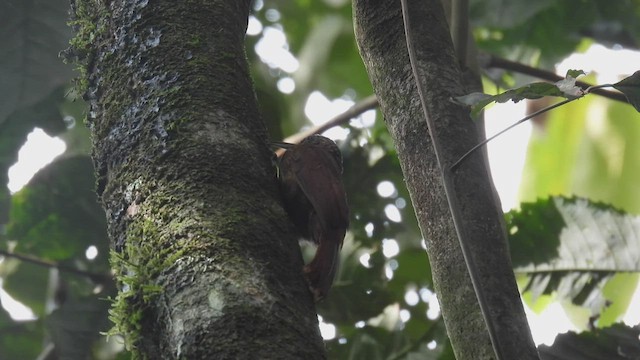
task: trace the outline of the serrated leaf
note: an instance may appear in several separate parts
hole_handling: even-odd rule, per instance
[[[606,302],[600,290],[615,272],[640,272],[640,217],[627,214],[610,206],[578,198],[552,197],[535,203],[523,204],[520,211],[511,211],[507,216],[513,262],[516,272],[528,274],[531,278],[525,289],[536,295],[557,291],[557,296],[591,307],[594,313],[599,313]]]
[[[640,71],[636,71],[634,74],[612,85],[616,89],[624,94],[628,101],[636,110],[636,111],[640,112]]]

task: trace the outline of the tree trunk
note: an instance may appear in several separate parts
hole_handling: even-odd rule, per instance
[[[503,215],[493,198],[492,186],[480,151],[469,158],[452,175],[453,192],[448,197],[452,207],[460,211],[463,220],[457,234],[443,184],[443,171],[479,141],[477,131],[466,110],[452,103],[450,97],[463,95],[460,70],[453,53],[449,31],[440,0],[409,1],[412,5],[411,16],[416,32],[413,40],[419,43],[417,68],[426,85],[421,88],[427,105],[424,112],[413,74],[408,53],[400,1],[372,0],[354,0],[354,9],[356,36],[363,59],[376,93],[390,133],[394,140],[402,168],[421,229],[426,241],[434,282],[448,333],[457,359],[494,359],[499,352],[502,359],[536,359],[537,355],[528,327],[513,274],[501,219]],[[459,234],[470,247],[472,257],[488,307],[486,314],[497,326],[493,347],[458,240]],[[434,140],[439,142],[442,151],[439,165],[434,149]],[[435,120],[435,129],[429,129],[424,114]]]
[[[325,354],[312,298],[302,274],[302,258],[291,224],[282,208],[265,128],[258,112],[244,50],[244,39],[251,0],[170,1],[126,0],[104,1],[78,0],[75,7],[78,31],[76,48],[87,53],[85,96],[91,105],[87,121],[92,133],[94,162],[98,178],[98,192],[107,214],[109,234],[115,249],[111,260],[122,288],[111,311],[116,329],[139,354],[151,359],[323,359]]]

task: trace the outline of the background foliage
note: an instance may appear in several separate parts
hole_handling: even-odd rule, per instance
[[[37,127],[66,140],[67,152],[43,169],[20,191],[11,195],[7,187],[0,185],[0,248],[5,255],[0,265],[3,291],[33,310],[34,319],[17,321],[0,308],[0,359],[31,359],[54,350],[59,358],[129,358],[118,339],[99,335],[107,329],[108,298],[115,295],[115,286],[110,278],[104,215],[92,192],[94,182],[86,131],[81,123],[85,106],[72,89],[72,66],[64,64],[57,54],[67,47],[72,34],[68,25],[68,1],[8,0],[0,5],[0,181],[8,183],[8,170],[16,161],[27,134]],[[553,299],[587,308],[586,312],[575,311],[577,325],[584,330],[612,325],[624,314],[637,284],[637,276],[617,272],[638,272],[638,231],[640,163],[640,117],[630,106],[592,96],[536,119],[520,190],[524,203],[518,211],[507,214],[513,258],[525,298],[537,311]],[[331,359],[453,359],[432,289],[429,266],[393,146],[379,114],[373,123],[362,117],[344,125],[339,144],[344,154],[346,186],[352,211],[351,226],[343,250],[341,271],[330,296],[318,308],[324,322],[335,325],[335,335],[326,337]],[[273,140],[281,140],[327,115],[305,112],[310,96],[349,105],[373,93],[355,45],[349,0],[256,0],[254,5],[247,51],[262,112]],[[545,69],[593,43],[636,49],[640,43],[640,4],[632,0],[606,1],[493,1],[471,1],[472,29],[480,50]],[[486,77],[500,86],[519,86],[533,79],[501,69],[484,69]],[[606,355],[620,339],[637,339],[638,330],[617,325],[600,337]],[[565,356],[573,341],[585,341],[578,337],[564,337],[562,349],[545,348],[544,354]],[[292,55],[297,59],[292,68],[281,64]],[[630,342],[629,354],[637,354],[637,343]],[[294,81],[295,90],[279,90]],[[95,257],[87,257],[88,248],[98,251]]]

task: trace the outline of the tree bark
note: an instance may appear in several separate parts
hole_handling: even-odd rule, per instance
[[[467,270],[443,185],[443,172],[467,150],[478,142],[477,131],[466,110],[452,103],[450,98],[464,94],[457,60],[454,55],[445,16],[439,0],[409,1],[421,11],[410,11],[417,31],[414,41],[419,42],[417,70],[426,84],[422,89],[426,102],[426,112],[423,109],[408,55],[400,1],[368,0],[354,0],[354,13],[357,42],[382,110],[390,133],[393,138],[420,227],[425,238],[435,286],[450,339],[457,359],[494,359],[496,355]],[[537,354],[528,327],[511,267],[502,220],[503,215],[493,198],[492,186],[481,153],[477,152],[455,171],[451,180],[454,190],[449,199],[462,215],[463,222],[458,230],[471,249],[471,253],[488,305],[488,316],[496,322],[498,343],[494,344],[504,359],[537,359]],[[439,165],[434,150],[434,139],[438,140],[442,152]],[[435,120],[435,129],[428,129],[425,114]]]
[[[86,98],[90,104],[88,119],[93,141],[93,156],[98,178],[97,191],[107,214],[109,234],[115,249],[111,260],[122,287],[111,313],[116,329],[141,356],[152,359],[323,359],[325,353],[312,297],[302,274],[302,258],[291,224],[282,208],[265,127],[258,112],[243,46],[251,0],[211,0],[176,1],[121,0],[109,1],[77,0],[76,13],[80,42],[84,39],[88,55],[86,70]]]

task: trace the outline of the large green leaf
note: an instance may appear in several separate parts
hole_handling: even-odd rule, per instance
[[[556,291],[561,300],[565,298],[590,307],[594,313],[599,314],[605,305],[606,300],[602,293],[602,288],[615,272],[640,272],[640,217],[627,214],[604,204],[591,202],[585,199],[554,197],[532,203],[522,204],[521,209],[507,213],[508,230],[510,235],[512,257],[516,273],[528,274],[530,278],[525,287],[525,291],[531,291],[535,296]]]
[[[527,62],[536,61],[550,68],[564,57],[575,51],[582,38],[591,37],[608,45],[621,44],[633,48],[638,48],[640,36],[640,26],[637,20],[637,15],[640,10],[640,3],[633,0],[622,0],[618,1],[598,0],[576,2],[571,0],[530,2],[525,0],[507,1],[500,0],[482,1],[476,0],[471,2],[470,15],[479,47],[494,54],[501,54],[508,57],[523,59]]]

